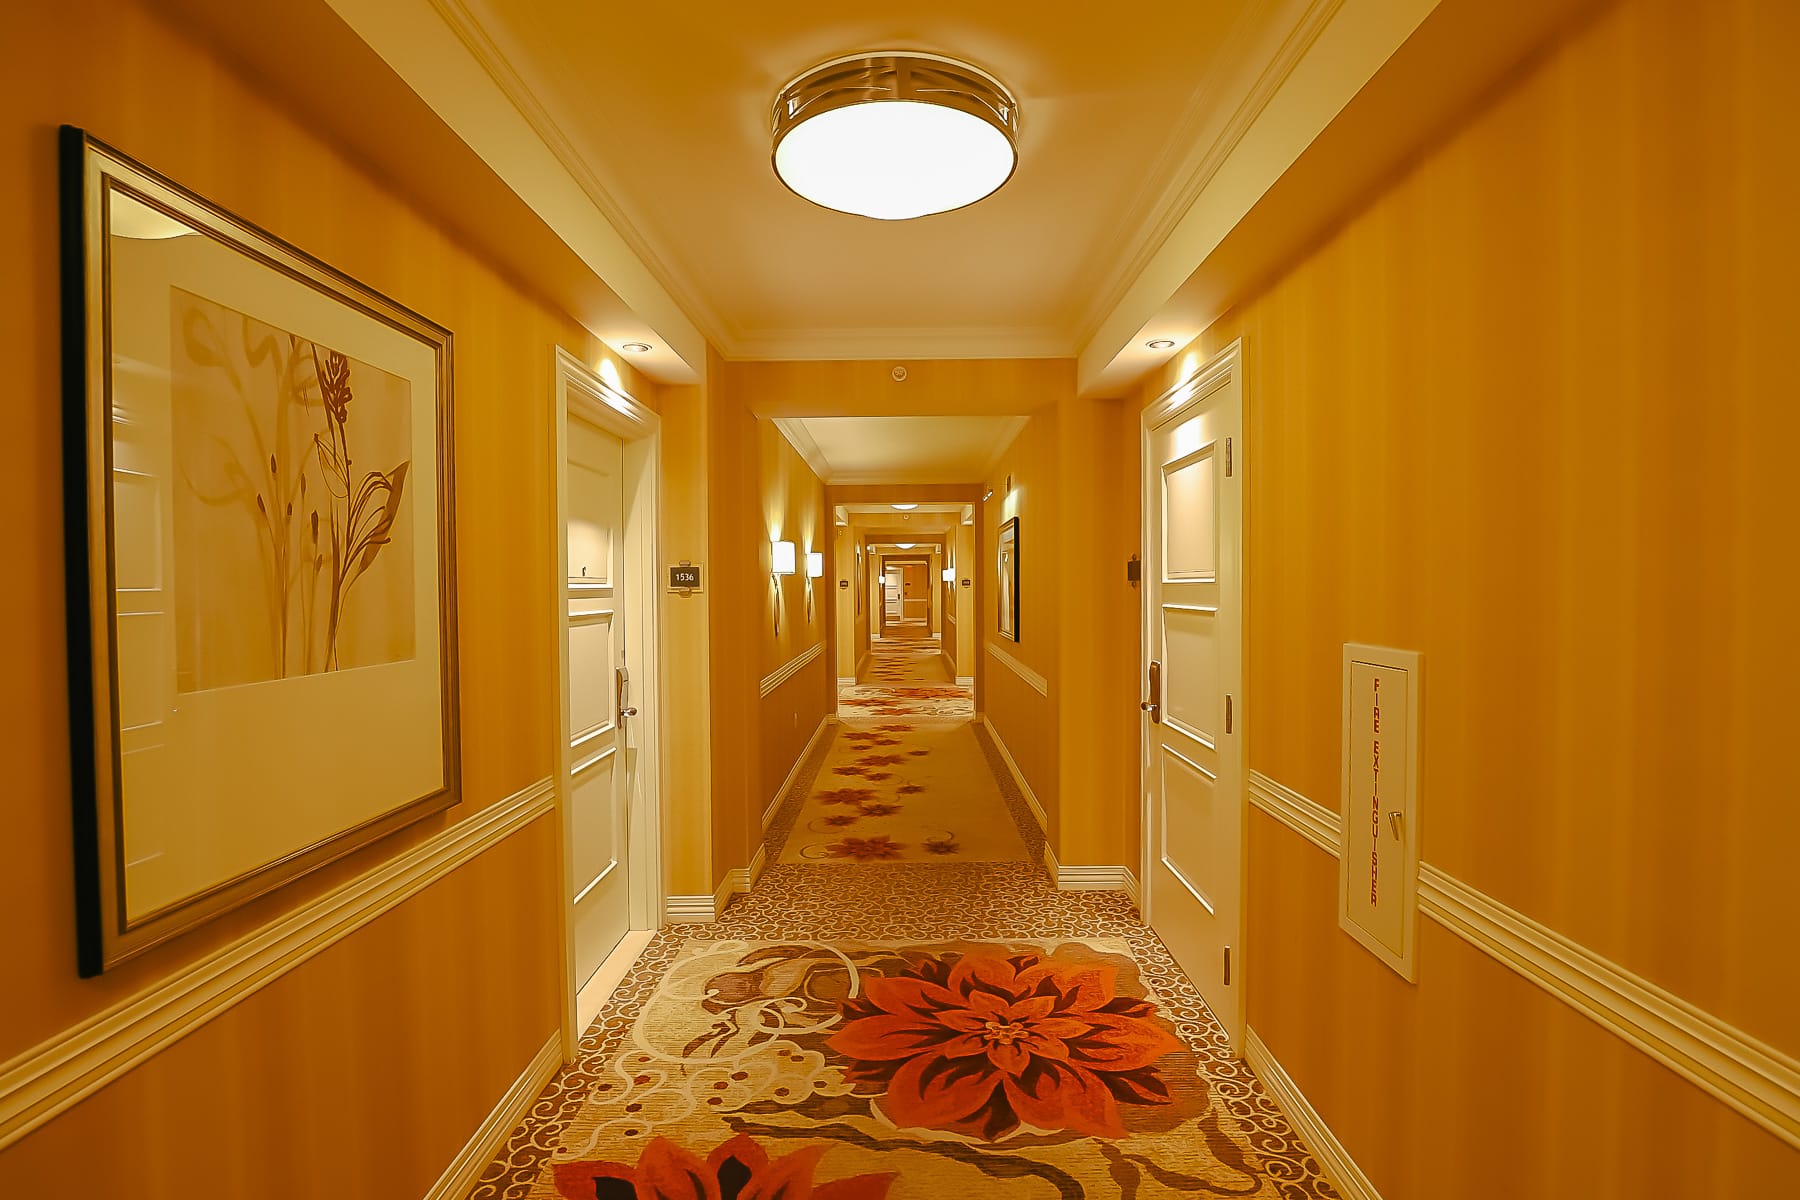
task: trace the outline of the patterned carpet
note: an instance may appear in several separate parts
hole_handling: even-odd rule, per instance
[[[916,640],[876,639],[871,642],[870,663],[856,685],[840,688],[840,711],[846,720],[914,717],[973,718],[974,702],[972,689],[958,685],[948,674],[942,657],[940,639],[925,638]]]
[[[852,747],[887,739],[833,739],[806,763],[768,833],[769,870],[714,923],[661,929],[583,1036],[576,1062],[560,1071],[470,1193],[471,1200],[944,1200],[962,1197],[1155,1200],[1196,1196],[1336,1200],[1319,1167],[1124,893],[1056,891],[1038,864],[1044,842],[987,732],[961,723],[928,723],[965,736],[980,750],[943,784],[969,810],[1005,807],[1027,861],[783,861],[784,842],[804,845],[817,804],[820,777]]]
[[[1029,855],[1022,827],[1035,824],[1026,810],[1010,811],[987,765],[982,746],[968,720],[915,719],[904,721],[848,721],[836,730],[814,784],[803,796],[779,862],[808,862],[838,860],[859,862],[1025,860]]]

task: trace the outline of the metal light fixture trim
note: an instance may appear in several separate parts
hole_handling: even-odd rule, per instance
[[[1018,103],[1008,88],[986,72],[959,60],[918,52],[879,52],[845,56],[814,67],[780,89],[773,106],[771,162],[778,178],[797,195],[829,209],[885,220],[905,220],[963,208],[993,194],[1010,179],[1017,165]],[[930,166],[967,167],[959,189],[940,184],[934,196],[919,189]],[[848,153],[864,153],[862,168],[834,177],[803,161],[807,154],[820,154],[827,164]],[[881,143],[909,126],[925,136],[909,148],[921,156],[908,161],[899,142]],[[942,160],[954,145],[969,155],[967,163],[947,164]]]

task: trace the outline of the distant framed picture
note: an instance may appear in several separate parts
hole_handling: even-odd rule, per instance
[[[1019,590],[1019,517],[1013,517],[1000,526],[997,552],[998,612],[998,627],[1000,635],[1016,642],[1019,638],[1020,599]]]
[[[78,847],[79,970],[93,975],[455,802],[459,795],[450,333],[69,126],[61,131],[65,474],[73,798]]]

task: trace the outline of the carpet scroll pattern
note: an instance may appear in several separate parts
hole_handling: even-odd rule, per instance
[[[1337,1192],[1124,893],[1056,891],[1040,867],[1044,836],[986,730],[943,716],[951,697],[906,697],[910,689],[950,688],[934,640],[881,643],[864,705],[846,695],[841,725],[802,768],[766,835],[768,870],[712,924],[668,926],[657,933],[581,1039],[577,1060],[558,1074],[469,1193],[470,1200],[927,1200],[998,1195],[1025,1200],[1158,1199],[1201,1196],[1288,1200],[1336,1200]]]

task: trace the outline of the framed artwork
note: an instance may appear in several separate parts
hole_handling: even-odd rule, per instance
[[[73,802],[77,845],[79,970],[91,976],[457,801],[459,795],[450,333],[68,126],[61,131],[65,490]]]
[[[997,557],[998,605],[998,627],[1001,635],[1016,642],[1019,638],[1020,601],[1019,596],[1019,517],[1014,517],[1002,524],[999,533]]]

